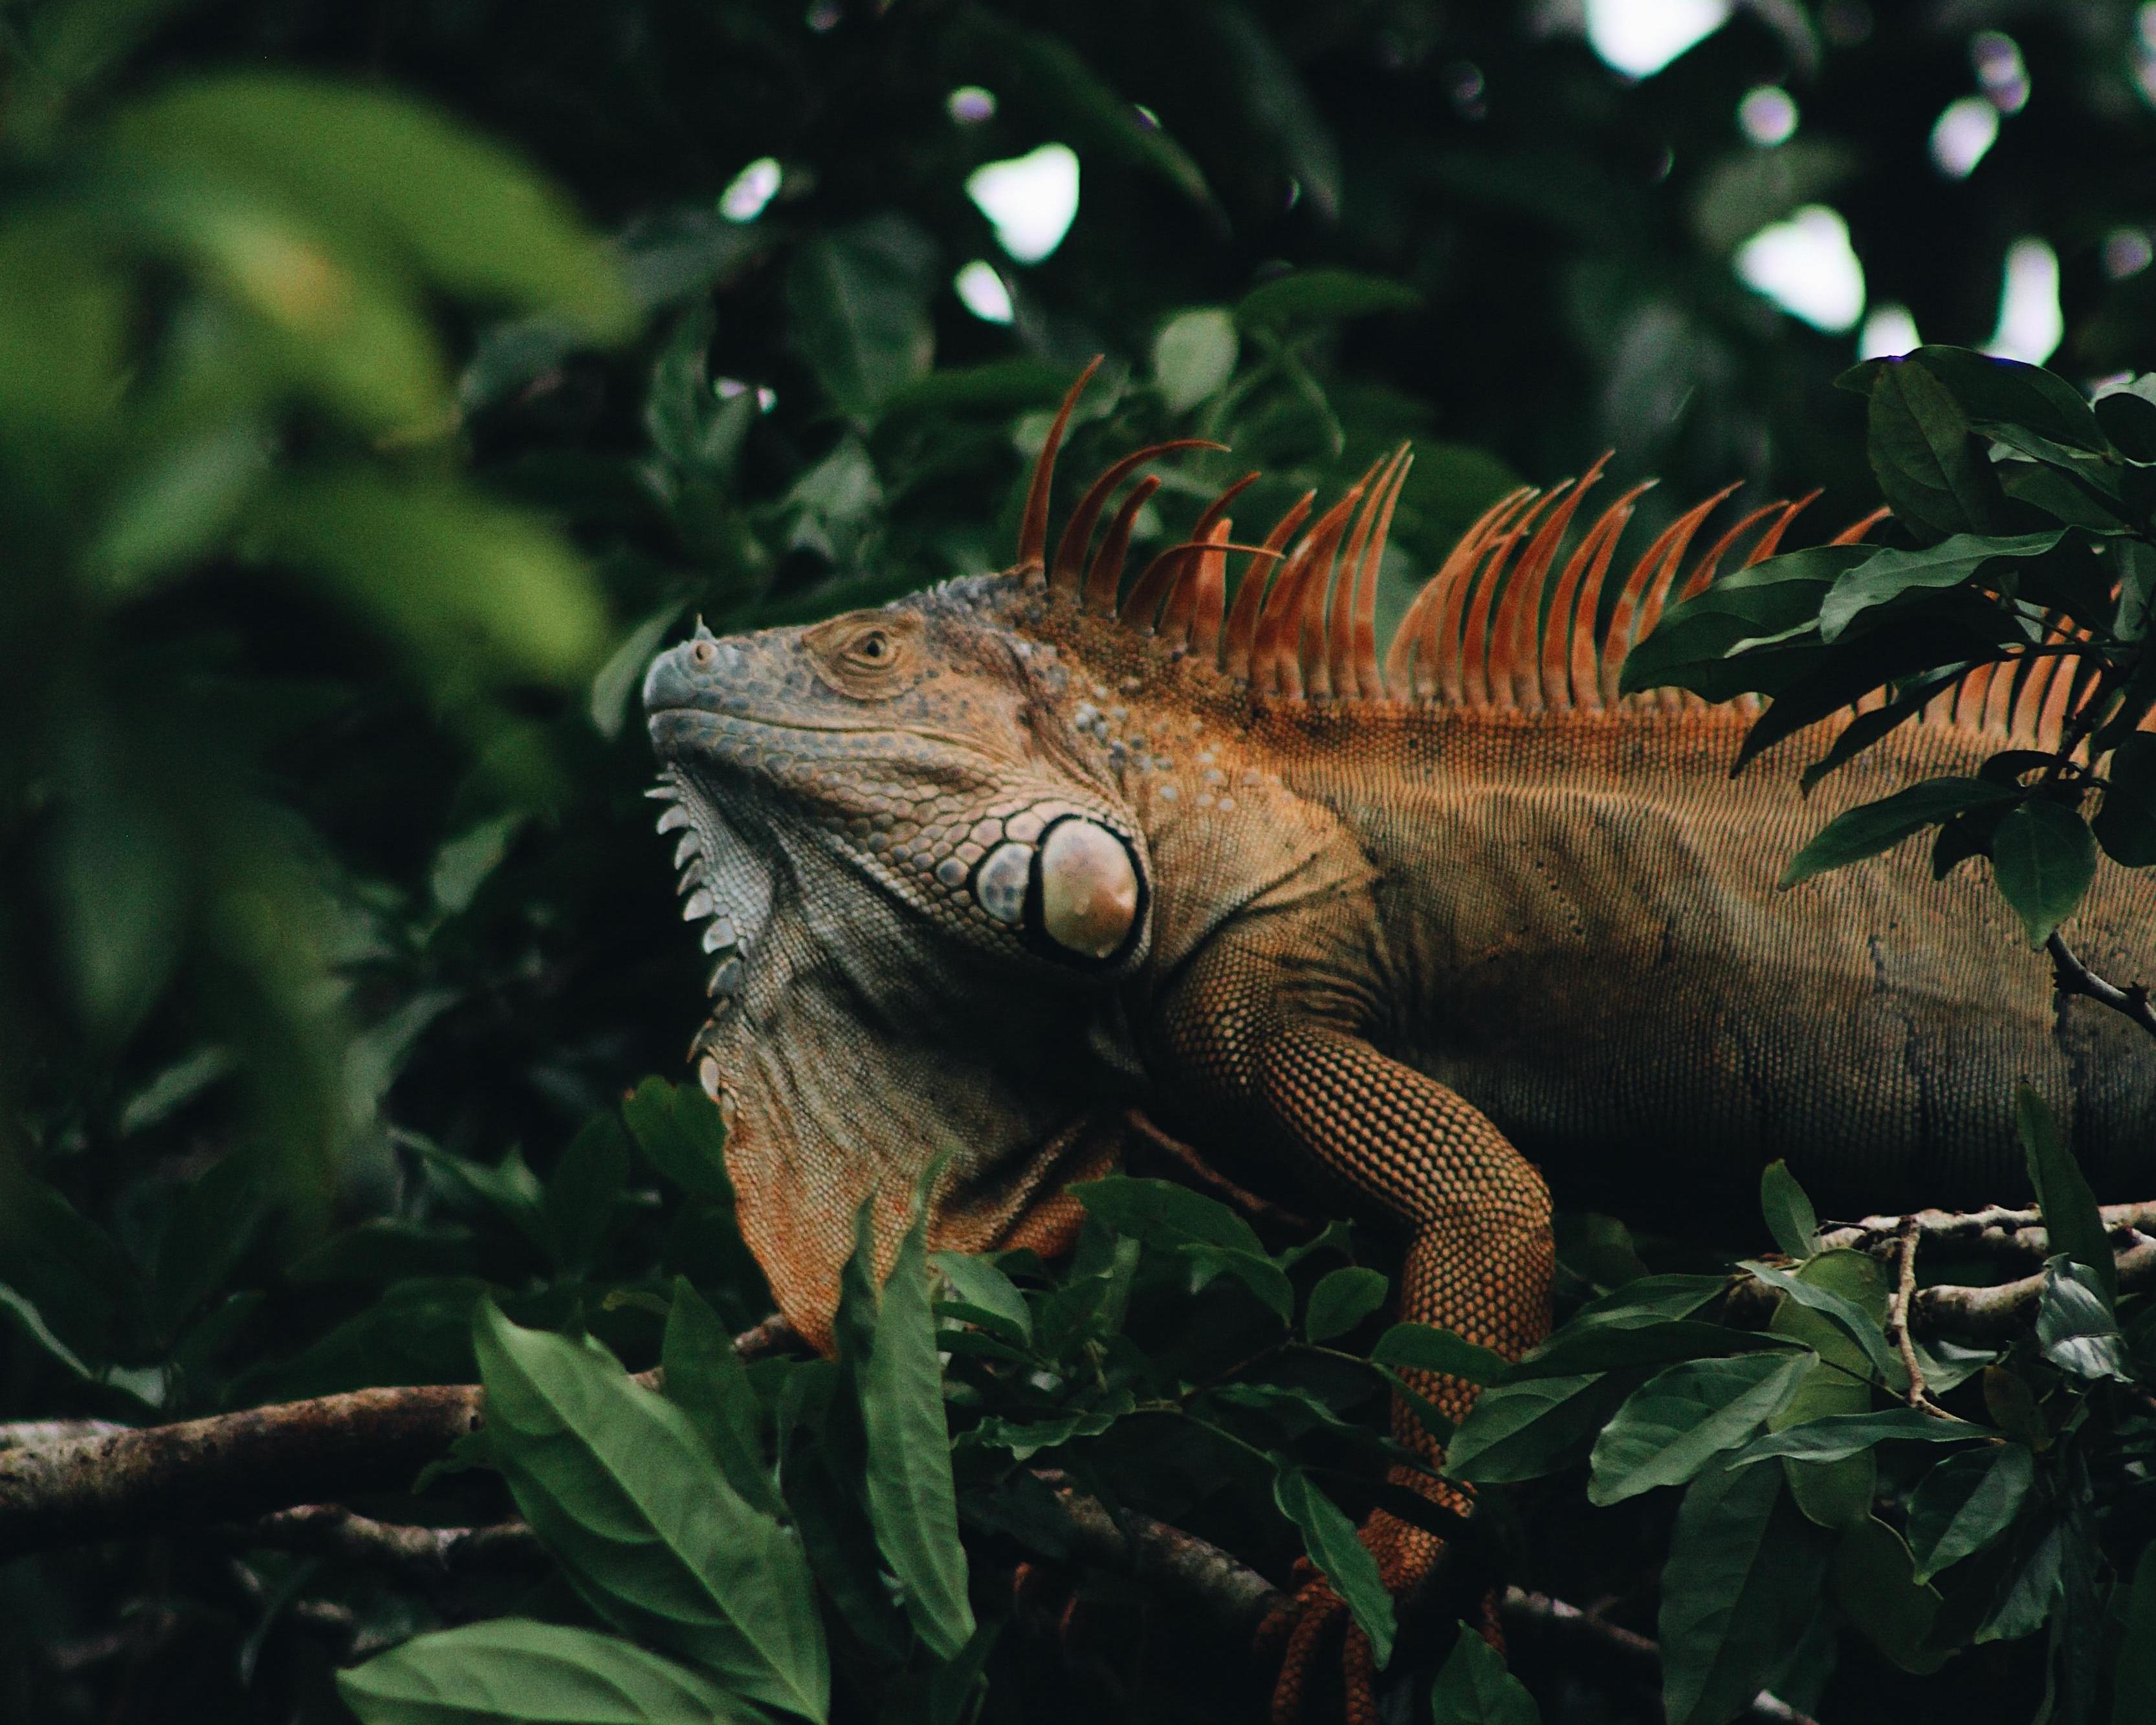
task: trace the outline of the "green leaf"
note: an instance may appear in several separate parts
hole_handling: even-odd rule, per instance
[[[1744,1260],[1740,1266],[1795,1301],[1831,1318],[1857,1345],[1879,1380],[1891,1387],[1907,1383],[1906,1370],[1885,1335],[1881,1323],[1869,1312],[1820,1279],[1805,1279],[1756,1261]]]
[[[1785,1495],[1779,1469],[1716,1469],[1702,1474],[1684,1494],[1664,1570],[1658,1631],[1664,1666],[1664,1706],[1668,1725],[1721,1725],[1746,1707],[1782,1666],[1809,1624],[1824,1581],[1833,1537],[1805,1519]]]
[[[2104,772],[2107,782],[2091,827],[2097,841],[2112,860],[2133,868],[2156,865],[2156,735],[2138,732],[2118,743]]]
[[[1273,1494],[1281,1513],[1301,1532],[1308,1555],[1348,1606],[1356,1623],[1370,1640],[1376,1665],[1381,1669],[1389,1661],[1396,1630],[1394,1605],[1373,1553],[1361,1543],[1352,1520],[1285,1458],[1276,1456]]]
[[[1778,1248],[1789,1258],[1800,1260],[1810,1258],[1816,1249],[1818,1223],[1815,1208],[1785,1161],[1779,1158],[1763,1169],[1761,1178],[1761,1201],[1763,1217]]]
[[[1830,1594],[1848,1620],[1896,1666],[1920,1676],[1939,1669],[1956,1650],[1934,1644],[1933,1633],[1943,1603],[1939,1593],[1913,1574],[1910,1550],[1893,1528],[1872,1517],[1845,1531],[1830,1561],[1828,1580]]]
[[[830,400],[855,418],[870,418],[901,388],[926,376],[931,368],[935,339],[929,308],[939,280],[935,244],[911,220],[892,213],[814,236],[799,244],[786,271],[785,290],[792,338]]]
[[[2126,1594],[2123,1611],[2124,1625],[2113,1681],[2112,1725],[2139,1725],[2156,1715],[2156,1540],[2143,1544]]]
[[[634,1382],[597,1343],[519,1328],[486,1301],[479,1310],[473,1335],[485,1392],[489,1448],[521,1512],[588,1603],[621,1631],[695,1661],[744,1696],[819,1722],[828,1708],[829,1674],[822,1625],[805,1558],[793,1533],[751,1506],[732,1486],[708,1443],[683,1409]]]
[[[1541,1715],[1529,1692],[1507,1668],[1505,1659],[1464,1623],[1459,1626],[1454,1647],[1439,1671],[1431,1692],[1431,1725],[1537,1725]]]
[[[2000,891],[2022,921],[2031,947],[2041,946],[2055,929],[2074,913],[2094,878],[2097,850],[2088,827],[2077,813],[2059,803],[2034,799],[2009,811],[1995,828],[1989,849],[1994,879]]]
[[[958,1534],[955,1486],[929,1286],[924,1211],[905,1235],[881,1291],[867,1356],[860,1364],[860,1412],[867,1443],[866,1497],[877,1543],[902,1586],[907,1620],[938,1658],[956,1659],[977,1627],[968,1598],[968,1563]]]
[[[1963,1558],[1989,1548],[2011,1524],[2028,1494],[2035,1473],[2032,1453],[2022,1444],[2007,1442],[1950,1456],[1934,1466],[1919,1482],[1910,1501],[1907,1533],[1915,1561],[1914,1579],[1923,1583]]]
[[[1509,1363],[1495,1351],[1469,1342],[1440,1327],[1404,1321],[1389,1328],[1373,1346],[1369,1357],[1374,1363],[1395,1368],[1434,1372],[1481,1385],[1497,1383],[1511,1368]]]
[[[1950,345],[1922,346],[1908,357],[1940,382],[1973,424],[2019,424],[2053,442],[2082,452],[2107,453],[2106,439],[2090,403],[2071,382],[2039,367]]]
[[[1820,874],[1887,850],[1915,833],[1970,810],[1997,808],[2015,801],[2020,793],[2015,788],[1972,778],[1949,776],[1928,779],[1887,797],[1858,805],[1837,817],[1809,842],[1788,865],[1779,884],[1786,888]]]
[[[2099,396],[2093,404],[2094,417],[2110,442],[2130,460],[2144,463],[2156,462],[2156,403],[2129,389],[2120,389]]]
[[[931,1255],[930,1261],[945,1276],[957,1300],[970,1309],[966,1317],[1009,1340],[1024,1346],[1032,1340],[1032,1319],[1025,1299],[1009,1276],[986,1257],[954,1251],[940,1251]]]
[[[1445,1471],[1448,1476],[1481,1483],[1512,1482],[1540,1477],[1584,1458],[1609,1416],[1625,1398],[1629,1385],[1622,1379],[1598,1373],[1502,1384],[1486,1389],[1446,1446]]]
[[[2055,549],[2065,534],[2062,528],[2008,537],[1991,537],[1966,533],[1954,535],[1934,546],[1912,550],[1881,547],[1864,562],[1839,577],[1821,606],[1818,619],[1821,638],[1830,644],[1840,638],[1853,619],[1869,608],[1890,603],[1905,593],[1960,586],[1996,558],[2033,558]]]
[[[610,1635],[578,1627],[502,1617],[418,1636],[336,1676],[339,1695],[364,1725],[761,1725],[766,1715],[706,1676]]]
[[[2043,1275],[2035,1324],[2036,1339],[2046,1358],[2061,1368],[2087,1379],[2109,1378],[2128,1383],[2135,1381],[2118,1322],[2107,1293],[2092,1271],[2060,1255],[2048,1260]]]
[[[647,1076],[623,1103],[623,1114],[631,1134],[654,1166],[692,1196],[732,1208],[735,1196],[724,1162],[725,1129],[718,1106],[696,1085],[674,1085],[658,1076]]]
[[[2066,1538],[2064,1522],[2054,1517],[2040,1530],[2034,1529],[1998,1587],[1988,1613],[1972,1638],[1978,1644],[2020,1639],[2044,1626],[2060,1594]]]
[[[1296,66],[1272,35],[1243,7],[1224,4],[1211,8],[1209,21],[1225,60],[1227,88],[1239,96],[1250,126],[1274,144],[1281,164],[1322,219],[1330,222],[1337,216],[1342,195],[1342,174],[1338,143],[1320,105],[1316,101]]]
[[[1995,1439],[1999,1434],[1979,1425],[1928,1414],[1919,1409],[1906,1406],[1859,1414],[1825,1416],[1763,1435],[1745,1445],[1730,1465],[1745,1466],[1776,1455],[1812,1461],[1834,1461],[1862,1453],[1881,1443],[1897,1440],[1939,1443],[1984,1441]]]
[[[1168,1181],[1112,1176],[1069,1188],[1091,1214],[1127,1237],[1176,1250],[1193,1260],[1199,1287],[1221,1272],[1234,1276],[1286,1322],[1292,1318],[1294,1295],[1286,1275],[1266,1252],[1250,1224],[1221,1203]]]
[[[1873,378],[1870,398],[1868,451],[1874,472],[1897,519],[1917,533],[1939,540],[1960,532],[1991,531],[2003,501],[1989,463],[1949,392],[1924,366],[1906,362],[1883,364]]]
[[[1687,1362],[1666,1368],[1631,1394],[1596,1440],[1592,1452],[1589,1499],[1598,1506],[1613,1503],[1655,1487],[1685,1483],[1722,1452],[1742,1443],[1793,1394],[1811,1358],[1768,1353]]]
[[[1505,1382],[1637,1367],[1659,1368],[1687,1361],[1774,1350],[1780,1345],[1775,1337],[1707,1322],[1662,1319],[1636,1324],[1568,1324],[1506,1374]]]
[[[2065,1255],[2092,1273],[2107,1305],[2115,1307],[2117,1291],[2115,1260],[2093,1190],[2074,1157],[2048,1104],[2033,1086],[2022,1083],[2015,1090],[2016,1124],[2051,1252]]]
[[[1775,696],[1792,677],[1817,663],[1820,649],[1811,631],[1825,598],[1840,575],[1874,554],[1871,547],[1829,545],[1785,553],[1726,576],[1666,612],[1651,634],[1630,649],[1620,675],[1620,693],[1675,685],[1716,701],[1753,691]]]
[[[1248,294],[1234,309],[1234,321],[1243,329],[1284,331],[1304,325],[1341,321],[1377,313],[1409,311],[1419,308],[1422,296],[1401,284],[1376,276],[1337,269],[1299,270],[1275,279]]]
[[[1331,1271],[1313,1287],[1305,1313],[1305,1332],[1312,1343],[1328,1341],[1353,1329],[1383,1304],[1389,1288],[1388,1278],[1376,1270],[1348,1266]]]
[[[1216,306],[1183,311],[1167,321],[1155,337],[1151,353],[1155,382],[1170,413],[1185,413],[1218,392],[1233,376],[1240,342],[1232,315]]]
[[[1789,1403],[1768,1420],[1769,1430],[1779,1431],[1820,1418],[1866,1413],[1872,1406],[1871,1366],[1867,1355],[1841,1324],[1811,1307],[1787,1298],[1779,1303],[1770,1322],[1770,1330],[1812,1348],[1820,1358],[1806,1371]],[[1794,1500],[1809,1519],[1823,1527],[1846,1528],[1870,1518],[1877,1486],[1877,1468],[1869,1450],[1839,1460],[1825,1461],[1785,1458],[1783,1465]],[[1869,1255],[1839,1248],[1808,1259],[1796,1273],[1801,1282],[1828,1288],[1875,1318],[1884,1316],[1886,1293],[1884,1272]]]
[[[676,1276],[662,1343],[663,1392],[668,1399],[687,1412],[711,1449],[729,1482],[748,1504],[773,1518],[784,1519],[786,1508],[763,1451],[759,1403],[731,1334],[685,1276]]]

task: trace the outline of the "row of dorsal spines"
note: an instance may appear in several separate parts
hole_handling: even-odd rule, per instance
[[[1132,485],[1101,536],[1098,524],[1116,487],[1150,461],[1186,449],[1222,446],[1186,439],[1146,447],[1115,463],[1084,493],[1049,557],[1048,519],[1055,461],[1074,406],[1100,362],[1096,357],[1065,396],[1034,469],[1021,529],[1018,572],[1088,613],[1119,620],[1245,683],[1261,698],[1315,701],[1387,700],[1526,711],[1700,706],[1697,698],[1671,691],[1620,699],[1616,680],[1625,653],[1653,629],[1667,603],[1702,591],[1741,549],[1743,566],[1774,555],[1794,520],[1819,494],[1751,510],[1691,557],[1702,523],[1736,487],[1726,488],[1671,521],[1630,566],[1604,619],[1604,600],[1618,542],[1649,480],[1612,501],[1566,550],[1567,534],[1609,457],[1546,492],[1524,486],[1500,499],[1470,526],[1406,610],[1382,660],[1375,637],[1376,587],[1391,522],[1411,459],[1406,444],[1375,465],[1331,508],[1311,521],[1314,491],[1299,499],[1259,545],[1235,543],[1229,506],[1259,475],[1245,475],[1208,506],[1188,540],[1159,553],[1125,593],[1122,583],[1134,521],[1161,481],[1147,475]],[[1855,542],[1885,515],[1883,509],[1854,523],[1830,542]],[[1231,607],[1227,600],[1229,552],[1246,557]]]

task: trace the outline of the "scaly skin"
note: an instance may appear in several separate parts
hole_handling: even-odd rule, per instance
[[[1257,606],[1221,611],[1221,552],[1192,552],[1115,613],[1118,531],[1087,579],[1088,513],[1044,576],[1045,465],[1019,567],[804,629],[692,640],[660,655],[644,691],[694,918],[716,917],[714,1011],[696,1044],[699,1076],[725,1110],[743,1228],[788,1319],[827,1348],[839,1272],[864,1200],[886,1267],[921,1173],[956,1146],[930,1201],[933,1246],[1057,1248],[1080,1219],[1063,1186],[1116,1166],[1135,1103],[1233,1178],[1255,1160],[1286,1167],[1401,1237],[1399,1311],[1517,1358],[1546,1332],[1552,1254],[1543,1165],[1644,1203],[1751,1182],[1778,1155],[1831,1206],[1861,1209],[2013,1196],[2022,1183],[2010,1091],[2025,1076],[2048,1093],[2100,1187],[2146,1172],[2156,1049],[2087,1001],[2053,1006],[2045,966],[1973,870],[1938,883],[1912,853],[1774,890],[1782,864],[1835,810],[1933,771],[1967,770],[1999,741],[1980,688],[1868,753],[1804,803],[1785,761],[1727,777],[1747,712],[1612,694],[1614,655],[1652,623],[1684,545],[1658,541],[1634,576],[1604,652],[1595,600],[1626,502],[1591,528],[1541,619],[1568,502],[1535,533],[1487,520],[1406,624],[1434,644],[1377,665],[1368,598],[1399,461],[1373,490],[1327,593],[1348,510],[1322,520]],[[2096,966],[2143,974],[2156,898],[2141,875],[2110,870],[2067,935]],[[1341,1604],[1319,1579],[1300,1594],[1274,1712],[1297,1716]],[[1363,1532],[1396,1589],[1428,1573],[1439,1542],[1381,1511]],[[2055,733],[2062,691],[1999,687],[1989,711],[2033,737]],[[1351,1631],[1344,1651],[1348,1717],[1373,1718],[1368,1645]],[[1456,1420],[1473,1388],[1435,1377],[1414,1386]],[[1457,1490],[1406,1468],[1396,1482],[1459,1507]],[[1489,603],[1496,566],[1520,545],[1511,602]],[[1403,1408],[1395,1430],[1434,1463],[1440,1449]],[[1197,538],[1225,541],[1217,511]]]

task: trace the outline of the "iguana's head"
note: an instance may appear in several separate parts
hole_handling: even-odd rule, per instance
[[[1118,989],[1143,969],[1152,942],[1154,895],[1147,840],[1065,650],[1034,629],[1047,595],[1039,557],[1016,568],[813,624],[721,638],[703,629],[654,660],[644,685],[649,729],[661,764],[660,831],[675,834],[684,911],[709,956],[711,1011],[691,1050],[701,1083],[728,1114],[728,1156],[746,1234],[790,1320],[824,1343],[858,1209],[869,1202],[883,1255],[894,1248],[924,1174],[946,1158],[930,1207],[936,1244],[978,1249],[1017,1239],[1067,1181],[1097,1167],[1138,1069]],[[1045,514],[1052,444],[1034,488]]]

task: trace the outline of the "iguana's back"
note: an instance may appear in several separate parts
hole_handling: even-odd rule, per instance
[[[1932,774],[1969,773],[2008,738],[1942,713],[1895,732],[1804,798],[1786,751],[1728,774],[1748,716],[1733,709],[1598,711],[1278,707],[1257,720],[1256,737],[1298,790],[1340,813],[1376,861],[1402,1056],[1473,1101],[1567,1189],[1634,1198],[1716,1186],[1752,1190],[1763,1162],[1784,1156],[1821,1202],[1851,1210],[2017,1197],[2026,1181],[2012,1125],[2014,1085],[2028,1079],[2073,1123],[2076,1144],[2098,1185],[2123,1191],[2156,1165],[2156,1043],[2087,999],[2055,1004],[2048,964],[1976,865],[1933,880],[1922,843],[1778,891],[1785,863],[1835,812]],[[2097,970],[2142,974],[2156,941],[2156,890],[2142,874],[2107,869],[2066,936]]]

